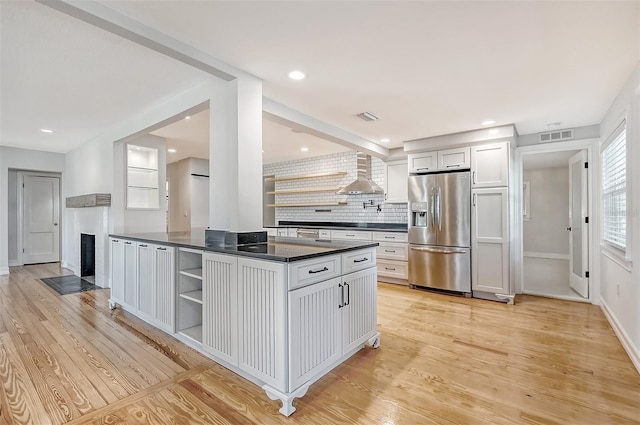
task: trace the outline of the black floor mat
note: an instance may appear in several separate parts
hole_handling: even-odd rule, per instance
[[[75,275],[68,276],[65,276],[46,278],[41,279],[41,281],[61,295],[64,295],[93,290],[101,288]]]

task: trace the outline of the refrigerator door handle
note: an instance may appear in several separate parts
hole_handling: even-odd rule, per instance
[[[435,199],[435,195],[436,194],[432,193],[430,199],[430,217],[429,217],[431,224],[432,231],[435,231],[435,217],[434,219],[435,209],[434,205]]]
[[[414,247],[410,247],[410,249],[416,251],[421,252],[425,252],[441,254],[464,254],[468,253],[468,250],[462,249],[446,249],[438,248],[420,247],[422,248]]]
[[[442,215],[442,206],[441,193],[441,189],[438,185],[437,191],[438,203],[438,230],[441,231],[442,229],[442,219],[441,221]]]

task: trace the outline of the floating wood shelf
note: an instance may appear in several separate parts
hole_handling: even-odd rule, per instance
[[[325,177],[339,176],[348,174],[344,171],[337,171],[335,172],[330,172],[314,174],[302,175],[293,176],[271,177],[265,178],[265,181],[283,181],[296,180],[316,178]]]
[[[319,206],[332,206],[347,205],[347,202],[311,202],[307,203],[289,203],[271,204],[267,204],[268,207],[296,207]]]
[[[336,187],[334,188],[304,188],[296,189],[280,190],[270,191],[266,194],[288,194],[303,193],[326,192],[336,192],[342,189],[341,187]]]

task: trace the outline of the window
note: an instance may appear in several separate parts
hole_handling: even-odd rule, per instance
[[[603,213],[603,243],[622,252],[627,258],[627,189],[626,144],[626,121],[623,121],[610,136],[603,146],[602,154],[602,191]]]

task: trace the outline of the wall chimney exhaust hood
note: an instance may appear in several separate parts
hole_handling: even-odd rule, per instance
[[[368,194],[383,194],[384,190],[371,179],[371,156],[361,152],[357,152],[357,179],[336,193],[343,195]]]

